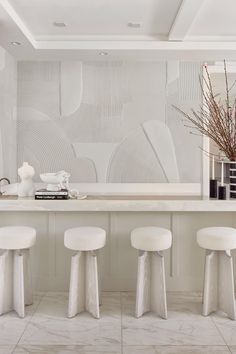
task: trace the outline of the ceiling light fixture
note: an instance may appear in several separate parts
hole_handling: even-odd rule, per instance
[[[100,56],[104,56],[108,55],[108,53],[103,51],[99,53]]]
[[[62,29],[62,27],[66,27],[66,24],[63,22],[55,22],[57,21],[53,22],[53,26],[57,27],[61,27]]]
[[[21,43],[17,41],[13,41],[12,40],[11,45],[16,46],[22,45],[21,44]]]
[[[140,28],[141,27],[141,23],[135,22],[129,22],[128,25],[128,27],[135,28]]]

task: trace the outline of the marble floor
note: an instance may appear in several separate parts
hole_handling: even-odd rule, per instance
[[[66,319],[67,301],[67,293],[40,293],[35,296],[34,305],[27,307],[27,316],[23,319],[19,319],[15,313],[10,313],[0,317],[0,354],[70,354],[74,353],[83,354],[195,354],[203,353],[208,354],[217,354],[236,353],[236,321],[229,320],[221,312],[206,318],[201,316],[201,297],[197,294],[181,294],[174,293],[168,294],[168,320],[163,320],[150,313],[139,319],[133,317],[135,298],[135,293],[108,293],[103,293],[103,304],[101,310],[101,318],[97,320],[92,318],[89,314],[85,313],[72,319]]]

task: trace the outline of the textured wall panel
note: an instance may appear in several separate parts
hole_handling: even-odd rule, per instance
[[[179,167],[180,181],[195,182],[201,181],[202,169],[201,159],[202,160],[200,147],[202,146],[202,138],[197,135],[190,134],[190,130],[184,126],[185,124],[190,125],[188,121],[184,120],[183,116],[177,112],[173,106],[174,105],[180,108],[184,111],[189,112],[192,108],[198,110],[201,103],[201,91],[199,82],[199,78],[201,74],[201,63],[193,63],[183,62],[179,64],[179,76],[174,80],[169,82],[167,86],[167,96],[166,117],[166,121],[171,131],[176,151],[177,162]]]
[[[192,139],[171,105],[175,103],[186,109],[198,103],[200,99],[197,75],[200,71],[200,63],[180,63],[169,67],[169,77],[167,70],[167,62],[23,62],[19,64],[18,97],[18,165],[27,160],[35,166],[38,176],[40,172],[52,171],[63,168],[72,174],[72,181],[103,182],[145,182],[173,182],[179,180],[183,182],[199,182],[201,169],[200,151],[198,147],[200,139]],[[158,127],[151,132],[151,139],[143,128],[149,121],[159,121]],[[166,165],[170,167],[172,163],[175,177],[166,177],[171,173],[164,170]],[[169,131],[168,139],[163,139],[163,131]],[[104,146],[111,150],[104,155]],[[173,71],[177,67],[179,72]]]
[[[1,138],[0,161],[0,177],[4,176],[10,178],[11,182],[16,180],[16,116],[17,94],[17,69],[15,60],[4,49],[0,48],[0,122]]]

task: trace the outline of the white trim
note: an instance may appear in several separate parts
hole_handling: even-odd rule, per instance
[[[92,35],[41,35],[35,36],[35,40],[38,41],[165,41],[169,39],[166,35],[162,35],[156,34],[158,35],[98,35],[94,34]]]
[[[203,135],[203,140],[202,149],[203,147],[202,156],[202,193],[203,197],[209,197],[209,184],[210,174],[209,170],[210,164],[209,158],[207,155],[210,149],[210,140],[207,136]],[[202,79],[207,79],[205,70],[203,68],[202,77],[204,78]],[[204,81],[204,80],[202,82],[204,93],[206,90],[206,85]],[[203,103],[204,105],[204,97],[202,97]]]
[[[36,43],[35,39],[30,31],[23,21],[17,13],[14,8],[10,3],[8,0],[0,0],[0,4],[5,10],[18,27],[35,49],[36,47]]]
[[[207,66],[208,71],[210,74],[215,73],[224,73],[224,65],[223,61],[221,62],[216,62],[215,65],[213,65]],[[227,73],[236,73],[236,62],[230,62],[229,65],[227,61],[226,66],[227,64]],[[230,162],[228,161],[224,161],[228,163]]]
[[[203,4],[206,0],[183,0],[180,7],[172,26],[168,36],[169,40],[183,40],[187,34],[198,12]]]
[[[220,36],[204,35],[187,35],[184,39],[185,41],[189,41],[206,42],[222,42],[220,41],[227,42],[232,42],[236,41],[236,36],[234,35],[224,35]]]
[[[236,42],[192,42],[184,41],[186,42],[156,41],[157,40],[149,41],[131,41],[127,40],[107,41],[106,40],[100,41],[93,40],[89,41],[68,41],[64,40],[62,41],[36,41],[36,49],[40,49],[45,50],[45,49],[60,50],[101,50],[101,48],[104,50],[126,50],[131,51],[135,50],[146,51],[190,51],[206,51],[207,54],[210,51],[223,51],[236,52]]]

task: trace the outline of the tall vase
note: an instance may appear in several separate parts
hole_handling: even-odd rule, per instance
[[[230,198],[236,198],[236,161],[231,161],[229,165],[229,175],[230,181],[229,186]]]

